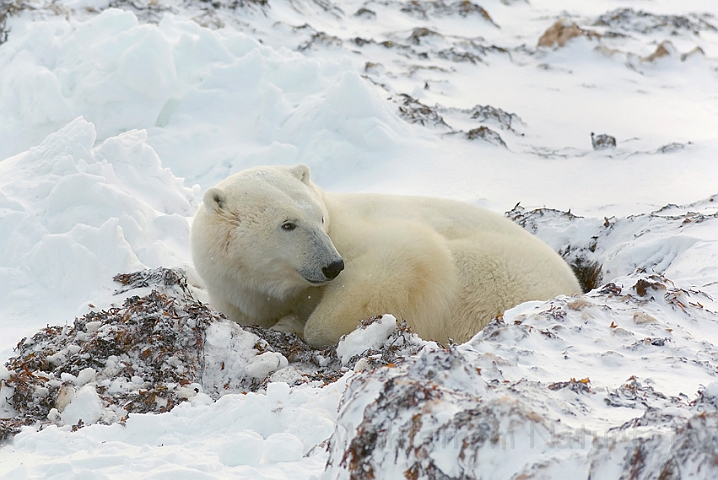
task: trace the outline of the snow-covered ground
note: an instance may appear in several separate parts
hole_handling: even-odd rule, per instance
[[[310,164],[315,181],[326,190],[443,196],[503,211],[582,268],[595,290],[583,297],[518,305],[468,343],[445,350],[430,343],[405,362],[348,361],[363,342],[384,353],[391,346],[393,325],[377,321],[340,345],[334,381],[311,380],[282,353],[258,351],[252,336],[235,331],[232,343],[220,339],[234,328],[219,322],[205,350],[205,373],[232,360],[237,372],[206,376],[196,392],[175,391],[190,399],[164,414],[131,414],[119,424],[94,388],[127,393],[143,388],[149,379],[129,377],[115,384],[97,369],[62,379],[73,392],[64,411],[51,414],[40,431],[30,425],[0,446],[0,478],[441,478],[689,478],[718,478],[718,404],[718,156],[718,6],[711,0],[488,0],[484,1],[306,0],[150,0],[19,0],[0,4],[0,250],[0,361],[16,356],[15,344],[48,325],[72,326],[76,318],[121,304],[135,289],[116,295],[115,274],[162,267],[192,269],[188,246],[189,222],[204,190],[231,173],[259,164]],[[616,147],[593,149],[591,132],[615,138]],[[0,395],[0,418],[18,414],[4,398],[13,393],[6,385]],[[84,411],[103,423],[71,431]],[[242,379],[269,377],[247,393]],[[221,379],[231,384],[223,396],[212,390]],[[0,380],[7,381],[13,373],[0,366]]]

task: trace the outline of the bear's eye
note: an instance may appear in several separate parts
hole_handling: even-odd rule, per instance
[[[321,218],[322,224],[324,224],[325,220],[323,216],[322,215],[322,220]]]
[[[291,231],[295,229],[296,229],[297,225],[295,223],[291,222],[284,222],[286,223],[282,224],[281,228],[286,231]]]

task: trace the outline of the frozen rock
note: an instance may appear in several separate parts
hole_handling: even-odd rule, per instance
[[[94,387],[95,386],[87,385],[80,389],[71,401],[61,412],[61,420],[66,425],[77,425],[81,420],[84,425],[92,424],[98,421],[102,414],[102,403]]]
[[[96,373],[95,369],[91,367],[88,367],[80,371],[75,382],[77,386],[82,386],[94,380]]]
[[[351,358],[370,349],[379,349],[389,337],[396,330],[397,326],[396,318],[391,315],[383,315],[365,326],[359,328],[343,337],[337,346],[337,354],[340,358],[343,364],[347,365]]]
[[[259,379],[263,379],[271,373],[281,369],[288,365],[287,359],[281,354],[274,352],[266,352],[254,357],[245,368],[246,374],[253,378]]]

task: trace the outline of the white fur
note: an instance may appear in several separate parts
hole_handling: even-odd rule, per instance
[[[461,343],[469,339],[495,316],[520,303],[531,300],[545,300],[561,294],[580,293],[580,287],[569,266],[552,249],[514,223],[497,214],[462,203],[432,198],[361,194],[324,193],[310,181],[308,166],[292,167],[260,167],[235,174],[208,191],[194,219],[191,236],[193,259],[215,307],[237,322],[289,330],[303,330],[304,339],[312,346],[325,346],[337,342],[340,336],[354,330],[361,319],[388,312],[405,321],[423,338],[445,342],[450,338]],[[346,268],[332,281],[323,275],[322,268],[338,260],[340,254]],[[281,228],[288,220],[297,225],[291,232]]]

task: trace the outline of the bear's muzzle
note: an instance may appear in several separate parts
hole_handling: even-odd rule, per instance
[[[322,268],[322,271],[328,280],[331,280],[337,277],[344,268],[344,262],[342,258],[337,261],[333,262],[327,266]]]

